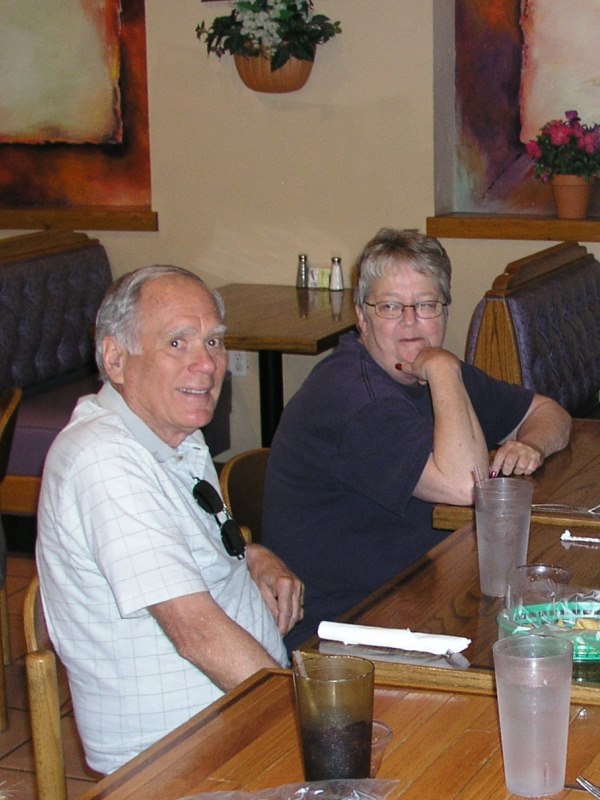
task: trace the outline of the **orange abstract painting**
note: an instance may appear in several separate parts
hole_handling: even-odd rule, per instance
[[[151,196],[144,0],[21,0],[17,3],[0,2],[4,19],[0,37],[0,209],[151,208]]]
[[[75,144],[110,144],[122,141],[122,122],[120,88],[120,0],[46,0],[43,6],[31,0],[22,0],[3,9],[0,31],[0,74],[2,78],[2,101],[0,105],[0,143],[40,144],[61,142]]]

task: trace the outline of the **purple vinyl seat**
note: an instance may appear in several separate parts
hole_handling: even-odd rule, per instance
[[[96,374],[82,377],[47,391],[27,397],[19,411],[17,428],[9,459],[8,472],[13,475],[41,476],[46,454],[58,432],[67,424],[77,400],[83,395],[96,392],[101,384]]]
[[[1,490],[1,504],[4,513],[35,514],[42,468],[48,448],[58,432],[66,423],[78,397],[96,389],[98,382],[94,360],[93,330],[97,309],[112,280],[107,254],[100,243],[84,234],[65,231],[47,231],[0,240],[0,387],[17,386],[23,390],[6,477]]]

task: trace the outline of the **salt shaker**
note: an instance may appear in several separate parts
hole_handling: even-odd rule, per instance
[[[298,257],[298,262],[296,282],[296,288],[308,288],[308,260],[306,254],[300,254]]]
[[[331,261],[331,268],[329,284],[329,289],[332,291],[339,291],[344,289],[341,261],[340,257],[333,257]]]

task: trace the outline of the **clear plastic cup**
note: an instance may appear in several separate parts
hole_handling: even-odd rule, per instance
[[[506,605],[507,609],[545,604],[553,605],[558,600],[563,597],[571,579],[571,572],[563,566],[538,563],[536,564],[521,564],[512,568],[509,574],[507,584]]]
[[[477,545],[481,594],[494,597],[506,597],[508,574],[514,566],[527,562],[533,484],[527,479],[502,477],[480,481],[475,486],[474,492],[475,504]]]
[[[493,651],[506,789],[515,794],[524,797],[544,797],[562,791],[565,779],[572,669],[572,644],[568,641],[542,635],[520,635],[500,639],[493,645]]]
[[[392,739],[393,733],[391,727],[380,721],[374,719],[372,727],[372,740],[371,757],[370,778],[376,777],[381,766],[382,761],[388,746]]]

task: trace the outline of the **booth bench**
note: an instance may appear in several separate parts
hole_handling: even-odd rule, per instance
[[[465,359],[495,377],[530,388],[557,401],[574,417],[600,416],[599,394],[600,386],[600,263],[582,246],[575,242],[565,242],[508,264],[503,274],[499,275],[476,308],[471,321],[467,339]]]
[[[93,333],[97,310],[112,280],[110,265],[104,248],[97,239],[89,238],[86,234],[67,231],[44,231],[0,240],[0,387],[17,386],[23,389],[23,398],[19,412],[6,477],[0,488],[0,506],[3,514],[36,514],[42,470],[47,451],[57,434],[66,424],[79,397],[98,390],[100,383],[95,366]],[[203,430],[213,456],[229,448],[229,418],[231,410],[231,383],[226,380],[214,420]]]

